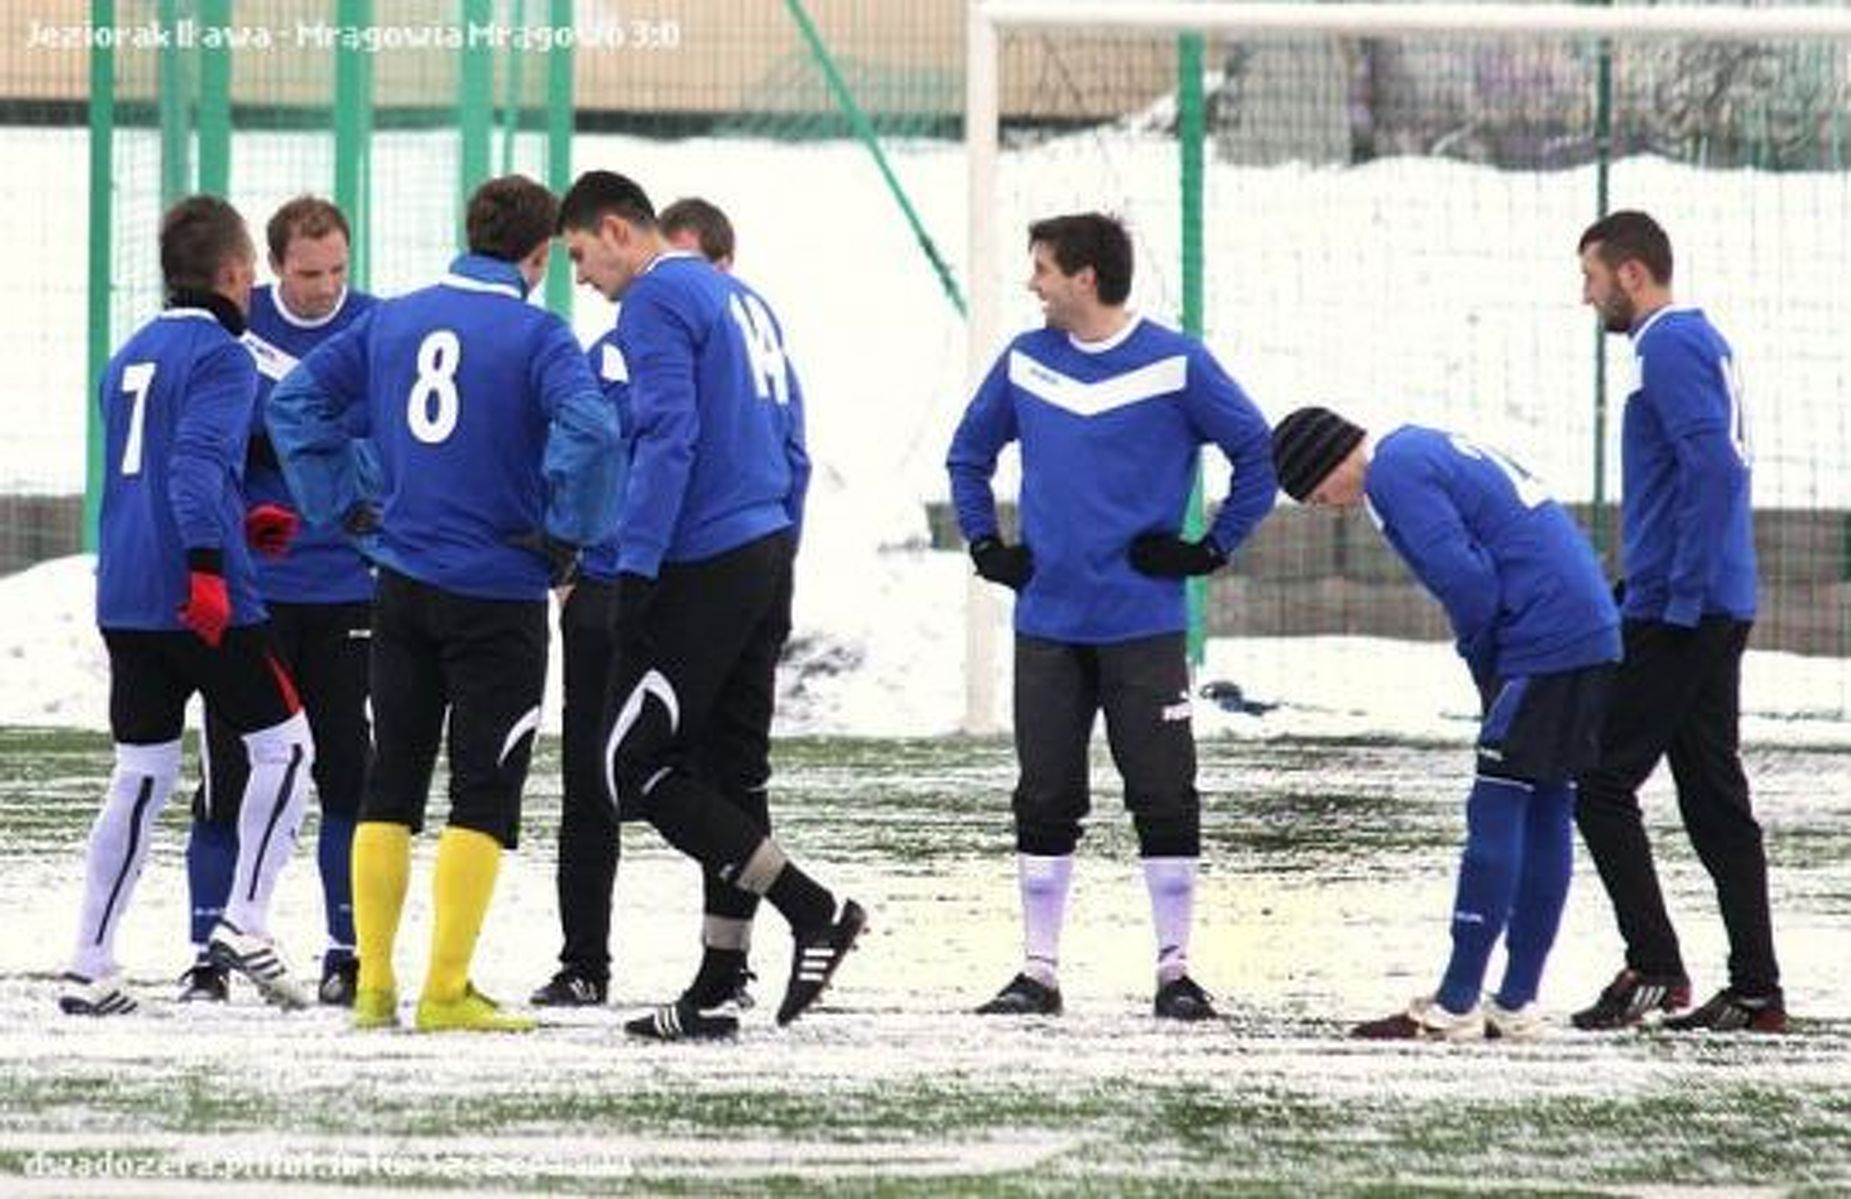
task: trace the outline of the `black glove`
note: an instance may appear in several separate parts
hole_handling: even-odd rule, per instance
[[[969,551],[977,573],[980,577],[1018,591],[1027,583],[1033,574],[1034,568],[1032,553],[1027,545],[1009,546],[993,535],[984,537],[971,544]]]
[[[365,537],[375,533],[381,528],[381,518],[379,508],[370,501],[361,500],[352,505],[341,518],[340,525],[343,531],[353,537]]]
[[[1618,607],[1624,607],[1627,590],[1626,581],[1623,577],[1615,580],[1612,586],[1611,593],[1614,604]]]
[[[555,588],[569,585],[575,581],[578,573],[579,546],[560,540],[543,531],[533,531],[509,539],[509,545],[530,551],[543,559],[547,565],[550,585]]]
[[[1207,575],[1226,563],[1227,555],[1206,536],[1198,540],[1188,541],[1169,534],[1151,533],[1134,538],[1129,551],[1129,558],[1134,568],[1143,574],[1160,577],[1186,577]]]
[[[614,626],[619,644],[633,644],[644,639],[644,631],[648,615],[653,604],[657,583],[656,579],[630,572],[619,573],[616,583],[616,609],[614,619]]]

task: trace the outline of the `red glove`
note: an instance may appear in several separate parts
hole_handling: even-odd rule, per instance
[[[178,610],[178,619],[211,648],[218,649],[231,618],[231,604],[223,575],[210,571],[194,569],[189,571],[189,599]]]
[[[262,503],[250,509],[245,516],[245,534],[248,545],[266,557],[277,557],[283,555],[300,528],[300,517],[291,510],[275,503]]]

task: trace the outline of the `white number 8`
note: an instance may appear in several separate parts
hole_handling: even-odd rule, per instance
[[[428,334],[420,344],[417,356],[418,376],[408,395],[407,420],[410,431],[417,439],[428,444],[442,443],[453,432],[458,419],[460,399],[454,379],[460,366],[461,348],[457,335],[452,330],[440,329]]]

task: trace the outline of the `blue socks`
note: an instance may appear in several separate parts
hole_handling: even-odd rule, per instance
[[[192,825],[186,852],[190,914],[190,937],[192,944],[202,952],[213,927],[221,917],[232,887],[238,851],[237,827],[235,823],[224,824],[195,820]]]
[[[186,853],[191,917],[191,943],[203,949],[214,924],[220,919],[232,886],[238,851],[237,825],[195,821],[192,826]],[[355,943],[352,908],[351,847],[355,823],[351,817],[322,812],[317,852],[330,945],[351,948]]]
[[[1525,827],[1524,853],[1515,902],[1506,934],[1507,968],[1496,998],[1501,1007],[1512,1011],[1536,999],[1545,962],[1555,939],[1569,889],[1573,863],[1574,783],[1538,783],[1530,798]]]
[[[1454,1014],[1469,1012],[1478,1002],[1491,950],[1503,931],[1517,897],[1519,878],[1525,854],[1526,812],[1531,794],[1530,784],[1479,775],[1467,801],[1467,841],[1460,865],[1451,926],[1453,950],[1436,997],[1440,1005]]]
[[[323,809],[317,847],[319,873],[323,890],[329,945],[350,948],[356,945],[352,901],[352,845],[355,823],[352,817],[330,813]]]

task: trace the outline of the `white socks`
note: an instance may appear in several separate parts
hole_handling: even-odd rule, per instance
[[[1019,885],[1024,923],[1025,961],[1022,972],[1045,986],[1056,986],[1061,930],[1075,862],[1071,855],[1052,857],[1018,854]],[[1198,860],[1194,857],[1142,858],[1158,949],[1157,976],[1159,987],[1186,975]]]
[[[1188,948],[1192,924],[1193,900],[1198,861],[1194,856],[1142,859],[1151,904],[1153,925],[1158,946],[1157,981],[1160,987],[1188,974]]]
[[[1060,936],[1072,877],[1073,857],[1068,855],[1054,857],[1018,854],[1019,887],[1024,921],[1025,964],[1022,972],[1045,986],[1056,987]]]
[[[270,902],[278,879],[293,854],[303,816],[314,753],[307,717],[300,711],[282,723],[244,736],[250,767],[239,816],[237,861],[223,919],[245,934],[267,937]]]
[[[85,889],[71,971],[93,981],[117,970],[113,949],[115,934],[145,862],[154,823],[174,789],[181,763],[181,741],[150,745],[115,745],[115,765],[105,799],[92,827],[87,847]]]

